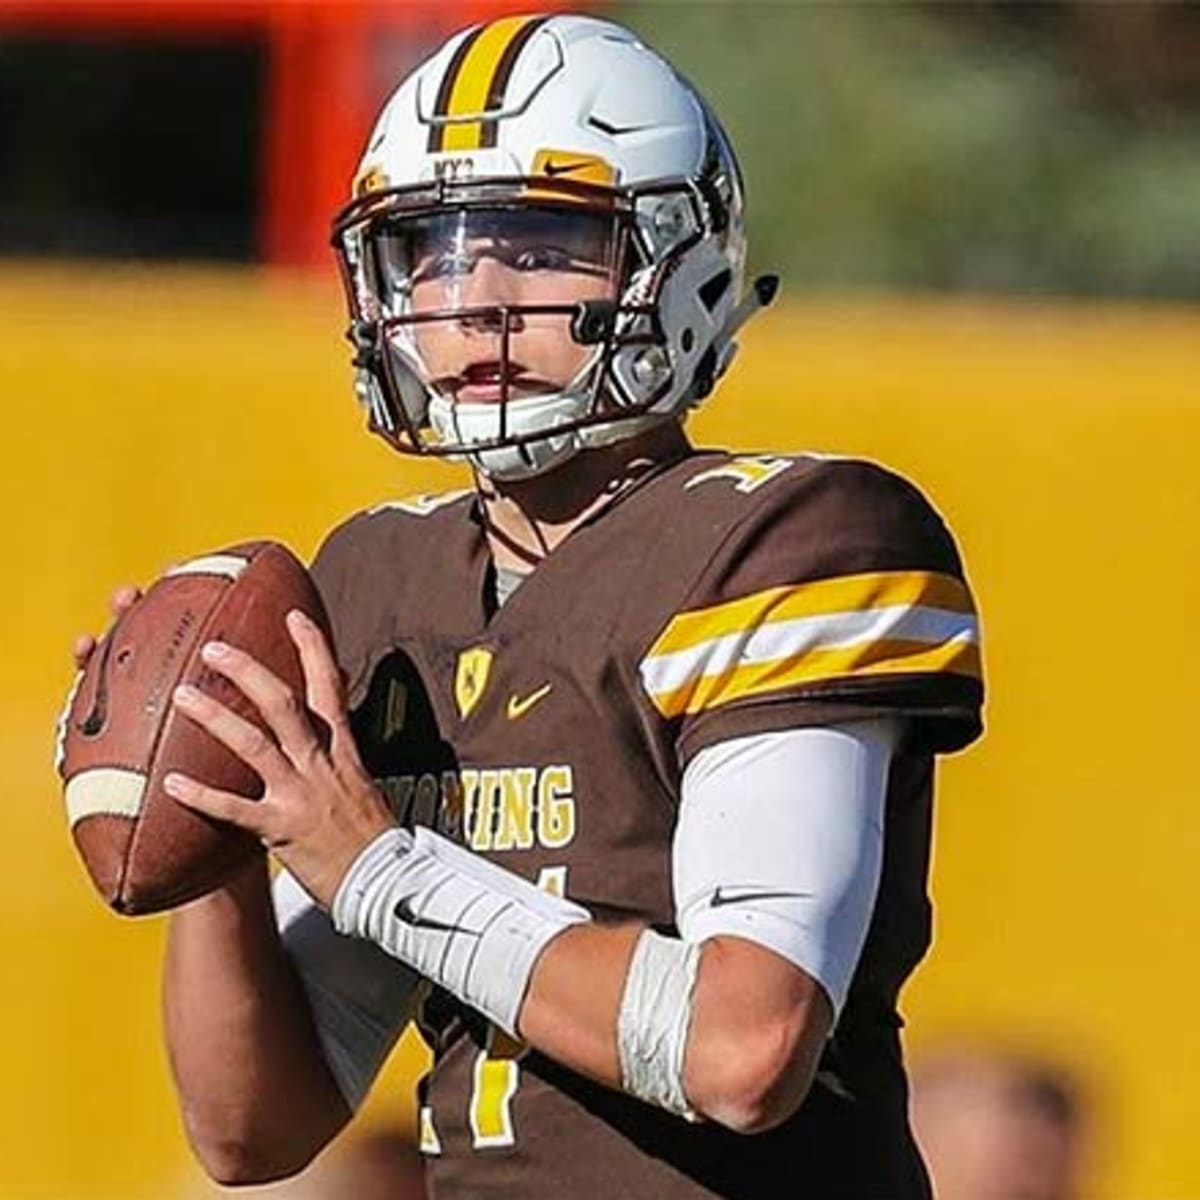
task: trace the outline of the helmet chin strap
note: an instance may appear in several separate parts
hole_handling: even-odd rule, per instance
[[[432,425],[443,439],[459,443],[463,448],[460,456],[489,478],[500,480],[520,480],[542,474],[572,456],[580,447],[573,431],[555,431],[554,424],[568,424],[581,410],[585,398],[569,391],[553,396],[511,402],[507,411],[508,433],[519,439],[507,445],[473,449],[470,445],[499,437],[501,417],[498,408],[488,405],[462,405],[441,397],[431,400],[429,410]],[[543,433],[541,428],[544,422],[551,426]]]
[[[465,406],[443,398],[432,399],[428,407],[432,424],[442,438],[452,437],[464,446],[461,457],[487,478],[503,481],[519,481],[545,474],[590,445],[581,429],[555,430],[555,423],[566,425],[585,413],[588,403],[587,381],[599,365],[594,354],[559,394],[507,402],[508,433],[521,438],[512,444],[471,450],[471,441],[483,441],[500,436],[500,419],[497,408],[489,406]],[[599,345],[609,338],[615,325],[617,306],[613,300],[580,301],[569,325],[572,340],[581,345]],[[549,425],[542,433],[540,426]]]

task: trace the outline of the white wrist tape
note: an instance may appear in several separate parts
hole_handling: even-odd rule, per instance
[[[628,971],[619,1008],[617,1033],[622,1086],[627,1093],[691,1120],[697,1119],[683,1091],[684,1054],[692,1015],[692,999],[701,949],[698,944],[667,938],[647,928],[640,934]]]
[[[413,833],[399,828],[383,832],[361,852],[340,884],[331,908],[331,918],[340,933],[366,938],[468,1004],[512,1036],[516,1034],[517,1019],[536,960],[548,942],[569,926],[591,920],[584,907],[549,893],[421,826]]]

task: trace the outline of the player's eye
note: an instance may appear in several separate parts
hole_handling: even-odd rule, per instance
[[[558,271],[570,271],[577,268],[578,263],[569,251],[552,245],[529,246],[512,256],[510,260],[515,269],[526,272],[549,270]]]
[[[412,273],[412,279],[414,283],[448,279],[469,274],[475,264],[475,257],[458,251],[448,251],[438,254],[426,256],[418,261]]]

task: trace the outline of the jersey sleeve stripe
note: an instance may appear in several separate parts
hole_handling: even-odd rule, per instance
[[[825,614],[841,616],[851,612],[902,605],[921,606],[963,614],[973,614],[975,608],[965,584],[957,578],[940,573],[919,571],[894,571],[857,574],[768,589],[720,604],[675,615],[651,648],[648,658],[689,648],[717,637],[743,632],[773,622]]]
[[[786,658],[734,667],[719,673],[701,675],[674,691],[650,693],[654,704],[665,717],[693,714],[737,701],[829,681],[895,675],[947,673],[979,678],[981,673],[979,646],[971,641],[957,639],[937,646],[908,642],[878,642],[847,650],[815,651],[800,659]]]
[[[640,665],[641,680],[655,707],[667,717],[694,713],[742,699],[839,679],[942,672],[980,678],[979,628],[965,585],[949,577],[921,572],[896,572],[845,578],[766,591],[711,608],[677,615]],[[823,605],[871,597],[877,602],[872,607],[819,611]]]

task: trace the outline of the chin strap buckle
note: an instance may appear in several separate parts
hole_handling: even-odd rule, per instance
[[[570,333],[573,340],[579,345],[595,345],[610,339],[615,329],[617,310],[618,306],[616,301],[607,299],[594,299],[579,302],[570,322]]]

